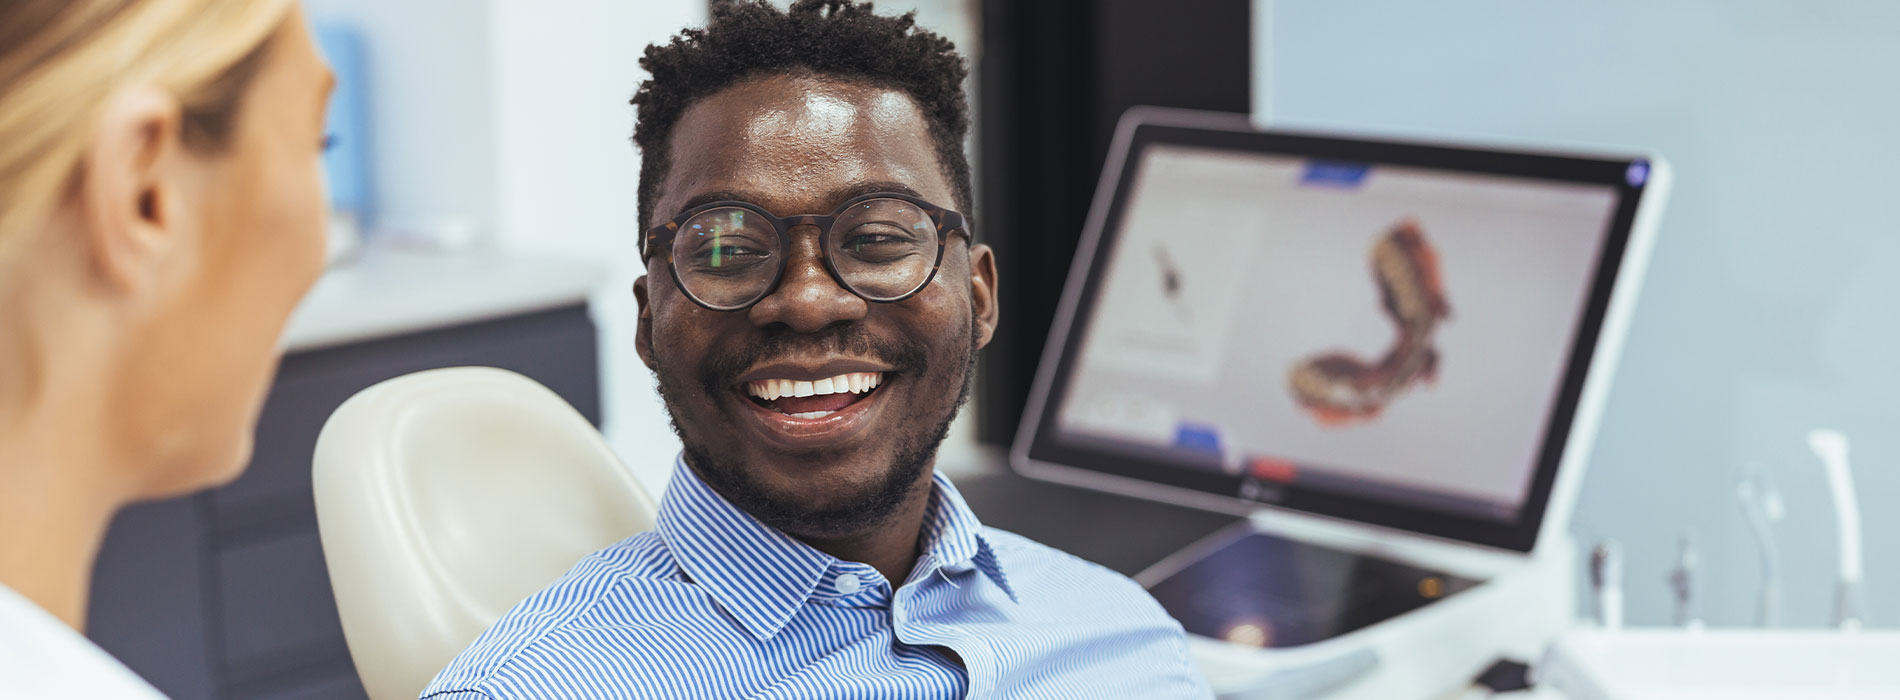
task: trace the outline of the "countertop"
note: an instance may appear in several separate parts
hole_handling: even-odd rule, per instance
[[[327,271],[292,316],[280,345],[288,352],[304,351],[582,303],[609,275],[607,266],[500,250],[481,249],[452,253],[425,253],[373,247]]]

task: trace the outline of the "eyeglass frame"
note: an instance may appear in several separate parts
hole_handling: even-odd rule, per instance
[[[676,286],[695,304],[712,311],[734,312],[748,309],[776,291],[789,264],[789,254],[780,258],[773,278],[760,294],[743,304],[722,308],[708,303],[697,296],[684,284],[674,263],[671,243],[683,225],[700,214],[720,208],[739,208],[761,215],[774,226],[782,251],[789,252],[792,248],[791,229],[809,225],[819,228],[818,246],[825,269],[839,287],[868,302],[877,303],[897,303],[915,296],[928,286],[938,272],[951,235],[960,232],[973,243],[974,238],[964,215],[960,212],[933,204],[919,197],[900,192],[875,192],[854,197],[841,204],[829,215],[806,214],[778,217],[757,204],[740,200],[725,200],[710,202],[687,209],[666,222],[648,229],[642,243],[642,261],[650,260],[658,251],[664,251],[670,274]],[[887,299],[870,298],[844,280],[834,264],[827,244],[834,223],[851,207],[875,199],[897,199],[919,207],[931,220],[939,233],[938,250],[929,271],[915,288],[898,297]]]

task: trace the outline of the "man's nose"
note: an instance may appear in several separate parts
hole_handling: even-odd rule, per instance
[[[809,224],[792,229],[784,273],[776,288],[749,309],[749,319],[759,327],[782,324],[799,333],[814,333],[836,323],[862,320],[868,311],[868,302],[840,285],[826,269],[819,244],[819,229]]]

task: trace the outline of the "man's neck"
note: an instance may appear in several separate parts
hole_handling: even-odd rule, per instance
[[[926,468],[898,508],[879,525],[865,532],[841,537],[817,537],[794,535],[814,548],[839,559],[867,564],[874,568],[889,581],[894,589],[903,585],[913,569],[919,556],[919,545],[924,521],[934,489],[933,470]]]

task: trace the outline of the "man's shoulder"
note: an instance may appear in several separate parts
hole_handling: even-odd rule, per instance
[[[1016,533],[984,525],[981,536],[1004,562],[1006,568],[1057,573],[1091,579],[1088,583],[1099,583],[1104,580],[1136,585],[1127,576],[1101,565]]]
[[[1136,694],[1157,696],[1203,695],[1205,691],[1188,657],[1186,636],[1180,624],[1139,584],[1122,573],[1015,533],[986,527],[981,535],[994,552],[1003,575],[1023,605],[1014,607],[1029,633],[1048,649],[1065,648],[1081,654],[1055,665],[1073,664],[1105,677],[1132,678],[1164,685]],[[1064,630],[1067,636],[1050,637],[1050,630]]]
[[[1013,532],[985,526],[982,531],[983,538],[996,553],[1004,575],[1020,595],[1039,600],[1091,601],[1095,604],[1121,605],[1124,611],[1142,613],[1173,626],[1173,621],[1145,589],[1126,575],[1099,564]]]
[[[626,586],[678,578],[679,568],[657,530],[638,533],[583,558],[547,587],[528,597],[503,616],[502,622],[521,615],[554,615],[558,617],[573,617],[612,597],[616,591]]]
[[[525,666],[539,666],[553,659],[543,657],[572,653],[570,644],[548,641],[570,635],[574,629],[592,626],[596,618],[616,616],[642,604],[655,586],[679,585],[679,569],[658,532],[643,532],[585,557],[553,583],[521,601],[486,630],[441,671],[422,695],[426,697],[458,691],[486,691]]]

